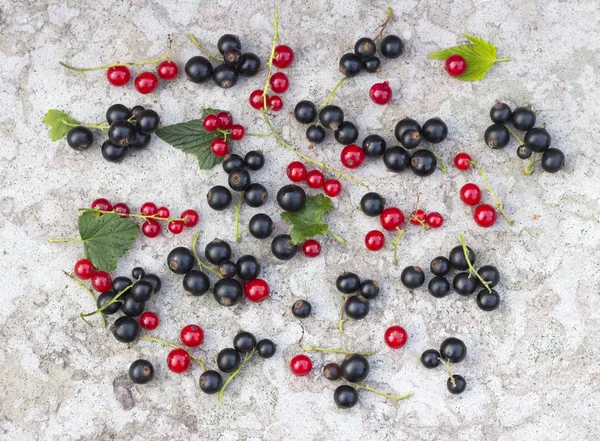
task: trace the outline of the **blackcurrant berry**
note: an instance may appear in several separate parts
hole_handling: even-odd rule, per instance
[[[519,158],[524,160],[530,158],[533,152],[531,148],[526,145],[522,145],[517,148],[517,155]]]
[[[148,146],[152,138],[151,134],[143,133],[136,126],[136,134],[134,139],[130,143],[128,147],[138,150],[142,150]]]
[[[237,169],[241,169],[245,166],[244,159],[240,155],[234,154],[229,154],[224,160],[222,164],[223,170],[228,174]]]
[[[362,147],[367,157],[376,157],[381,156],[385,153],[387,145],[384,139],[380,135],[372,134],[374,135],[369,135],[364,139],[362,143]]]
[[[466,357],[467,353],[467,348],[464,342],[457,338],[453,337],[449,337],[442,342],[440,349],[441,358],[449,362],[453,363],[457,363],[461,361]]]
[[[385,207],[385,200],[382,196],[377,193],[373,192],[367,192],[361,199],[360,204],[360,208],[363,213],[370,217],[379,216],[383,211]]]
[[[131,123],[122,120],[118,120],[111,124],[108,133],[109,138],[112,143],[121,146],[128,146],[135,137],[136,131],[135,127]]]
[[[143,280],[138,280],[133,286],[130,290],[131,295],[136,302],[144,302],[148,300],[151,296],[153,292],[153,288],[151,284],[147,281]],[[113,286],[114,288],[114,281]]]
[[[562,151],[556,148],[550,148],[543,152],[541,163],[542,169],[547,172],[552,173],[556,173],[564,167],[564,155]]]
[[[421,362],[425,368],[431,369],[437,367],[440,363],[440,358],[441,358],[440,354],[437,350],[433,349],[428,349],[422,353],[421,358]]]
[[[504,125],[498,124],[493,124],[487,128],[484,134],[484,139],[487,146],[493,149],[502,149],[509,143],[510,139],[510,134],[508,130]]]
[[[357,383],[361,382],[366,379],[370,370],[370,366],[367,358],[361,355],[357,354],[353,354],[345,357],[341,364],[342,375],[344,379],[352,383]]]
[[[497,309],[500,303],[500,297],[498,293],[492,289],[490,293],[487,289],[483,289],[478,293],[476,301],[479,308],[485,311],[491,311]]]
[[[126,316],[118,318],[111,327],[112,332],[115,338],[120,342],[125,343],[129,343],[135,341],[139,334],[140,328],[138,322],[134,318]]]
[[[359,288],[360,295],[369,300],[376,298],[378,296],[380,288],[379,287],[379,283],[373,280],[370,279],[362,281]]]
[[[448,127],[439,117],[435,117],[428,120],[424,123],[421,132],[422,137],[428,142],[433,143],[439,143],[445,140],[448,134]]]
[[[306,194],[304,190],[300,187],[296,185],[291,184],[281,187],[277,194],[277,201],[279,205],[284,211],[288,211],[293,212],[301,210],[304,206],[306,202]]]
[[[374,56],[369,58],[362,61],[362,67],[366,72],[371,73],[376,73],[381,71],[381,61],[378,57]]]
[[[230,245],[226,242],[219,239],[215,239],[207,244],[205,248],[205,257],[208,261],[214,265],[219,265],[225,261],[230,260],[231,256],[231,249]]]
[[[433,174],[437,166],[437,160],[435,156],[431,151],[423,149],[419,149],[413,154],[411,158],[410,164],[412,172],[418,176],[424,177]]]
[[[106,112],[106,120],[109,125],[116,121],[123,120],[125,121],[132,117],[132,112],[129,108],[122,104],[114,104],[109,107]]]
[[[511,121],[516,129],[522,131],[526,131],[530,129],[535,125],[536,117],[535,113],[531,109],[530,107],[519,107],[514,110],[511,116]]]
[[[271,358],[275,354],[276,350],[276,346],[271,340],[267,339],[263,339],[258,342],[256,347],[258,355],[262,358],[266,359]]]
[[[359,277],[357,274],[350,272],[345,272],[340,274],[336,280],[336,287],[340,293],[349,294],[359,291],[361,282]]]
[[[248,206],[256,208],[262,206],[267,201],[268,197],[268,193],[266,189],[263,185],[256,183],[249,185],[245,191],[243,195],[244,201]]]
[[[416,131],[420,133],[421,131],[421,127],[414,119],[408,118],[404,118],[398,122],[395,127],[394,133],[397,140],[401,142],[403,133],[408,130],[412,130]]]
[[[532,128],[527,131],[524,137],[524,144],[530,148],[534,152],[540,153],[543,152],[549,148],[551,142],[551,138],[549,134],[545,128],[540,127],[538,128]]]
[[[213,72],[213,66],[207,58],[200,56],[194,56],[188,60],[185,66],[185,72],[189,80],[194,83],[200,84],[205,82],[212,78]]]
[[[442,256],[438,256],[431,261],[430,265],[430,269],[433,274],[437,276],[444,276],[448,274],[451,268],[451,264],[448,258]]]
[[[222,262],[219,266],[218,271],[222,277],[227,278],[235,277],[237,273],[237,266],[235,262],[227,260],[227,261]]]
[[[473,294],[477,288],[477,279],[474,277],[470,277],[469,272],[461,272],[456,275],[453,280],[453,287],[455,291],[459,294],[464,296]]]
[[[145,302],[141,301],[141,302],[135,300],[130,292],[125,294],[118,300],[122,300],[121,307],[121,311],[127,316],[136,317],[143,313],[145,308]]]
[[[359,74],[362,66],[361,58],[357,55],[352,53],[346,53],[340,58],[339,63],[339,69],[341,73],[347,77],[353,77]]]
[[[463,392],[466,388],[467,384],[465,379],[460,375],[454,374],[451,379],[450,376],[447,381],[447,390],[453,394],[459,394]],[[454,381],[453,383],[452,378]]]
[[[223,186],[218,185],[211,188],[207,194],[207,201],[209,206],[214,210],[221,211],[227,208],[230,204],[232,199],[232,195],[229,189]]]
[[[308,301],[304,300],[297,300],[292,306],[292,314],[296,317],[301,318],[305,318],[309,316],[311,312],[312,308],[311,304]]]
[[[92,144],[93,140],[93,135],[91,131],[87,128],[82,126],[78,126],[73,128],[68,132],[67,137],[67,142],[69,146],[75,150],[81,151],[86,149]]]
[[[145,384],[149,382],[153,379],[154,373],[154,368],[152,364],[148,361],[143,359],[138,359],[131,364],[128,371],[129,377],[131,381],[137,384]]]
[[[324,140],[326,136],[326,132],[322,126],[312,125],[307,128],[306,133],[307,140],[314,144],[319,144]]]
[[[242,53],[240,50],[235,48],[232,48],[228,50],[223,54],[223,59],[225,63],[231,66],[238,66],[241,64],[242,60]]]
[[[353,407],[357,404],[358,400],[358,391],[353,387],[349,385],[340,385],[335,389],[334,394],[334,401],[337,407],[341,409],[348,409]]]
[[[394,35],[389,35],[384,37],[380,44],[380,51],[383,56],[387,58],[395,59],[404,54],[404,45],[399,37]]]
[[[97,308],[101,308],[107,303],[113,299],[117,294],[113,291],[108,291],[99,295],[96,301]],[[120,308],[121,303],[117,301],[117,302],[112,303],[103,310],[101,314],[111,315],[117,312]]]
[[[428,290],[431,295],[437,298],[441,298],[446,296],[450,290],[450,285],[448,281],[444,277],[436,276],[430,280],[428,286]]]
[[[367,37],[363,37],[356,41],[354,48],[354,53],[363,59],[366,59],[372,57],[376,54],[376,44],[372,39]]]
[[[238,72],[236,68],[232,66],[223,63],[214,68],[212,77],[215,84],[222,88],[229,88],[233,86],[237,83],[238,77]]]
[[[243,168],[233,170],[228,177],[228,185],[232,190],[240,192],[246,190],[250,186],[251,182],[251,178],[249,172]]]
[[[210,288],[210,280],[204,272],[197,270],[191,270],[184,276],[183,281],[183,289],[190,295],[197,296],[201,296],[205,294]]]
[[[366,317],[370,309],[370,305],[368,300],[363,297],[359,295],[353,295],[347,299],[344,308],[345,314],[349,317],[353,319],[358,320],[362,319]]]
[[[207,370],[202,373],[199,380],[199,384],[200,388],[204,393],[211,394],[217,393],[221,390],[223,382],[221,374],[219,372],[212,370]]]
[[[139,116],[144,109],[145,111],[145,108],[144,107],[140,105],[137,105],[132,108],[131,109],[131,114],[135,119],[139,118]]]
[[[310,101],[306,100],[301,100],[295,107],[294,112],[294,116],[297,121],[302,124],[310,124],[316,119],[317,115],[317,109],[315,104]]]
[[[147,109],[140,113],[139,117],[136,121],[136,128],[141,132],[147,134],[153,134],[158,128],[160,124],[160,118],[157,112],[153,110]]]
[[[132,271],[132,277],[137,280],[137,279],[142,278],[145,274],[145,272],[143,268],[139,267],[135,267]]]
[[[255,257],[251,255],[244,255],[238,259],[236,264],[237,268],[237,274],[240,279],[248,281],[258,278],[261,270],[261,262]]]
[[[334,132],[334,136],[337,142],[343,145],[348,145],[354,143],[358,137],[358,129],[353,123],[348,121],[343,121]]]
[[[258,239],[264,239],[270,236],[273,231],[275,227],[273,222],[271,218],[265,214],[262,213],[254,215],[250,220],[248,230],[250,234],[254,237]]]
[[[118,293],[122,291],[132,284],[132,280],[126,277],[117,277],[116,278],[112,280],[112,290],[116,293]]]
[[[408,169],[411,165],[411,155],[404,149],[398,146],[392,147],[386,150],[383,156],[383,161],[386,169],[392,172],[399,173],[404,171]]]
[[[295,255],[297,251],[297,245],[294,244],[290,236],[286,234],[281,234],[274,238],[271,244],[271,250],[273,254],[277,259],[286,261],[292,259]]]
[[[233,48],[240,50],[242,49],[240,40],[237,36],[230,34],[223,34],[219,39],[217,45],[218,50],[222,56],[227,51]]]
[[[411,266],[404,268],[401,274],[401,281],[404,286],[409,289],[414,289],[422,286],[425,280],[425,276],[423,271],[420,267],[416,266]]]
[[[104,159],[110,162],[116,163],[120,162],[127,156],[128,150],[127,146],[118,145],[114,143],[107,139],[102,145],[101,150],[102,155]]]
[[[403,147],[407,149],[413,149],[419,146],[421,139],[421,135],[418,131],[412,130],[406,130],[402,135],[400,141]]]
[[[498,284],[500,280],[500,276],[499,272],[497,268],[491,265],[486,265],[479,268],[478,273],[481,277],[481,278],[487,282],[489,287],[492,288]],[[113,282],[113,288],[114,286],[114,280]]]
[[[243,53],[241,61],[237,68],[240,75],[244,77],[252,77],[256,75],[259,71],[261,66],[261,62],[258,56],[253,53]]]
[[[245,331],[239,331],[234,338],[233,343],[234,348],[237,352],[241,354],[245,354],[250,352],[254,350],[257,344],[256,338],[252,333]]]
[[[160,279],[157,275],[149,273],[150,274],[145,274],[142,278],[142,280],[149,282],[152,286],[153,290],[152,294],[156,294],[160,291],[162,284]]]
[[[342,371],[340,366],[336,363],[329,363],[324,366],[323,371],[323,376],[327,379],[331,381],[335,381],[340,379],[342,375]]]
[[[176,274],[185,274],[189,272],[193,267],[195,263],[195,259],[193,254],[191,250],[185,247],[177,247],[172,250],[169,254],[167,258],[167,263],[170,270]]]
[[[216,282],[213,288],[213,294],[218,303],[224,306],[233,306],[240,302],[243,296],[243,288],[239,281],[232,278],[222,278]]]
[[[252,150],[247,153],[244,158],[244,163],[247,169],[254,171],[260,170],[264,165],[265,160],[264,155],[261,151]]]
[[[222,372],[229,373],[233,372],[237,368],[241,362],[241,358],[239,353],[235,349],[231,348],[226,348],[221,350],[218,354],[217,359],[217,366]]]
[[[512,113],[511,107],[504,103],[497,101],[491,109],[490,112],[490,117],[493,122],[497,124],[504,124],[508,123],[511,117]]]
[[[449,255],[449,260],[453,267],[458,270],[464,271],[470,268],[465,257],[465,254],[461,245],[459,245],[452,249]],[[469,261],[473,266],[475,262],[476,256],[472,249],[466,246]]]
[[[330,129],[335,130],[341,125],[344,120],[344,114],[341,108],[337,106],[333,105],[327,105],[320,110],[319,115],[319,120],[322,126]]]

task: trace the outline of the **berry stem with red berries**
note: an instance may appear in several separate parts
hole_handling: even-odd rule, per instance
[[[202,48],[195,37],[191,32],[188,36],[190,40],[199,51],[210,59],[213,59],[221,62],[223,61],[223,57],[211,54],[207,51]]]
[[[278,25],[279,23],[278,8],[276,5],[274,8],[274,16],[273,27],[274,31],[271,50],[269,60],[267,66],[268,70],[264,89],[263,90],[263,110],[268,108],[268,92],[270,84],[270,80],[272,75],[273,66],[273,62],[275,55],[275,51],[277,43],[279,36]]]
[[[102,214],[117,214],[123,217],[132,217],[144,219],[146,221],[150,220],[150,219],[162,221],[181,221],[185,223],[185,219],[181,218],[175,218],[161,217],[156,214],[150,215],[145,215],[141,213],[121,213],[113,210],[111,211],[107,211],[94,208],[80,208],[79,211],[88,211],[97,213]]]
[[[232,381],[234,377],[238,375],[243,367],[255,354],[256,350],[254,349],[249,353],[245,355],[240,364],[235,371],[233,371],[229,377],[225,382],[221,388],[218,394],[218,402],[220,403],[222,400],[223,393],[227,386]]]
[[[496,203],[496,207],[500,213],[504,218],[510,226],[514,226],[514,222],[507,216],[503,209],[503,205],[499,200],[493,190],[489,181],[489,179],[485,173],[482,168],[475,159],[470,159],[469,163],[475,166],[484,180],[486,184],[488,191]]]
[[[533,173],[534,169],[535,160],[536,156],[536,152],[533,152],[529,160],[529,163],[527,167],[523,170],[523,174],[526,175],[530,175]],[[507,125],[505,125],[505,126],[511,135],[512,134],[520,144],[520,145],[524,145],[525,143],[523,139],[514,131]]]
[[[212,273],[220,278],[222,278],[222,276],[218,271],[203,263],[200,259],[197,253],[196,248],[198,239],[201,233],[200,231],[195,234],[195,235],[193,239],[192,244],[191,250],[195,258],[196,262],[199,267],[208,271]]]
[[[144,335],[140,335],[139,338],[147,341],[159,343],[165,346],[170,347],[177,349],[181,349],[185,350],[188,354],[191,360],[192,360],[199,364],[203,372],[206,371],[205,365],[204,365],[202,360],[192,355],[187,349],[177,345],[158,338],[151,337]]]
[[[70,274],[63,270],[63,273],[74,281],[88,292],[94,303],[95,306],[96,304],[97,299],[89,288],[89,287],[85,285],[82,281],[75,277],[72,273]],[[101,315],[102,321],[105,328],[106,328],[107,324],[106,320],[104,316],[105,315]],[[92,326],[89,322],[82,317],[82,318],[85,322],[91,326]]]
[[[404,395],[400,396],[396,396],[390,395],[366,385],[356,384],[352,384],[352,386],[356,388],[358,390],[363,390],[371,392],[392,400],[397,401],[403,400],[412,396],[414,392],[410,392]]]
[[[375,30],[379,30],[379,31],[375,36],[373,39],[375,42],[382,37],[382,35],[385,29],[391,20],[393,15],[393,11],[391,7],[387,7],[386,13],[387,11],[387,13],[385,21]]]
[[[490,287],[488,282],[484,280],[473,266],[469,258],[469,252],[467,248],[465,239],[462,233],[459,235],[462,247],[464,256],[469,268],[469,277],[474,274],[479,280],[482,284],[487,290],[491,294],[492,290]]]

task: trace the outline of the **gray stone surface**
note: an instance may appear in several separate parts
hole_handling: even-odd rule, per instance
[[[103,161],[96,146],[83,153],[73,152],[64,141],[52,143],[41,121],[48,108],[61,108],[83,121],[98,121],[111,103],[145,104],[159,111],[166,125],[198,117],[205,105],[227,109],[252,132],[266,131],[259,114],[245,104],[250,91],[262,87],[265,72],[226,91],[177,79],[148,96],[140,96],[133,87],[111,88],[100,71],[83,76],[59,67],[58,59],[85,66],[152,58],[164,51],[167,33],[173,36],[173,57],[180,65],[197,52],[185,36],[193,31],[210,49],[225,30],[240,34],[245,47],[267,58],[272,34],[272,2],[218,0],[204,7],[197,2],[108,1],[0,1],[0,138],[0,285],[0,438],[4,440],[280,440],[594,440],[600,438],[599,217],[598,131],[600,19],[597,1],[393,2],[396,18],[388,30],[404,38],[409,51],[403,59],[385,62],[382,74],[363,75],[346,83],[334,99],[363,133],[378,132],[392,142],[394,123],[405,114],[422,121],[437,114],[449,123],[450,137],[438,150],[447,162],[464,149],[478,158],[516,224],[512,229],[501,219],[488,231],[475,226],[469,209],[459,201],[458,190],[467,180],[482,184],[480,176],[451,170],[422,179],[411,174],[389,175],[379,162],[370,162],[354,174],[407,212],[419,197],[423,209],[442,212],[447,221],[442,229],[425,233],[413,228],[402,241],[398,268],[391,266],[391,249],[372,254],[363,247],[364,234],[378,225],[354,209],[365,189],[347,182],[328,219],[332,229],[349,241],[345,247],[326,237],[322,255],[313,261],[298,257],[290,263],[275,262],[266,244],[245,236],[234,253],[255,253],[264,259],[264,278],[272,284],[272,298],[260,305],[244,303],[227,310],[210,297],[192,298],[183,295],[180,279],[167,270],[164,259],[172,246],[189,245],[194,232],[150,240],[140,237],[114,274],[127,274],[135,264],[162,275],[165,288],[148,304],[163,320],[155,335],[175,342],[181,326],[195,321],[206,330],[206,341],[196,353],[214,367],[216,351],[229,345],[238,328],[276,340],[279,350],[273,360],[254,360],[228,388],[222,404],[198,391],[198,366],[183,375],[170,374],[165,364],[167,349],[145,342],[128,347],[115,341],[96,318],[89,327],[77,315],[93,307],[87,294],[63,275],[83,253],[78,244],[49,244],[47,238],[76,236],[77,210],[101,195],[137,207],[149,199],[169,206],[175,214],[191,206],[201,211],[202,246],[215,237],[233,240],[233,211],[210,212],[203,197],[210,186],[225,181],[222,171],[199,172],[193,159],[155,139],[150,148],[115,165]],[[272,120],[294,144],[307,153],[302,129],[288,115],[293,103],[308,97],[321,102],[338,80],[337,60],[360,36],[370,35],[384,16],[385,3],[356,0],[323,2],[308,0],[280,4],[281,41],[293,45],[298,59],[288,72],[293,86],[283,97],[287,107]],[[402,267],[415,264],[427,267],[430,259],[455,247],[462,231],[481,262],[496,264],[502,273],[500,310],[483,314],[472,300],[452,295],[436,301],[422,288],[410,294],[398,281]],[[554,144],[566,152],[567,168],[559,174],[523,176],[514,141],[505,151],[491,151],[482,143],[490,106],[497,98],[514,105],[533,103],[540,121],[547,122]],[[304,324],[306,344],[375,351],[369,383],[392,394],[415,393],[408,401],[394,402],[361,391],[359,405],[349,411],[336,410],[332,398],[334,386],[319,375],[323,363],[340,357],[313,354],[315,369],[307,378],[293,378],[288,368]],[[482,83],[454,82],[444,74],[441,62],[426,59],[429,52],[456,44],[466,30],[496,43],[501,56],[514,56],[514,61],[496,66]],[[382,293],[365,322],[347,322],[343,338],[335,330],[341,297],[334,288],[335,277],[345,269],[381,281]],[[451,335],[464,339],[470,354],[455,370],[468,379],[468,390],[458,397],[448,394],[443,370],[427,371],[417,362],[420,353]],[[294,154],[281,149],[272,138],[248,138],[234,146],[238,152],[261,147],[267,154],[267,167],[254,175],[274,195]],[[156,364],[156,379],[147,386],[133,386],[126,377],[129,364],[140,356]],[[385,327],[401,323],[411,336],[404,350],[390,351],[381,340]],[[392,104],[379,108],[368,99],[368,88],[377,80],[389,80],[395,94]],[[309,153],[338,167],[340,147],[330,140]],[[308,298],[315,314],[300,324],[288,309],[296,298]],[[255,210],[243,209],[241,221],[246,222]],[[272,199],[264,211],[277,212]],[[278,222],[278,233],[288,228]]]

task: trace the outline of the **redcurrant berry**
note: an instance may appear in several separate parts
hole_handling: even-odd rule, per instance
[[[273,59],[273,63],[276,67],[281,68],[285,68],[289,67],[292,63],[294,59],[294,52],[289,46],[285,45],[278,45],[275,49],[274,57]]]
[[[443,223],[444,219],[442,215],[440,213],[436,212],[432,212],[427,215],[426,220],[428,226],[435,229],[441,227]]]
[[[160,322],[159,318],[157,314],[153,312],[145,311],[140,317],[140,325],[143,329],[148,330],[153,330],[157,328]]]
[[[135,78],[134,82],[135,86],[139,93],[144,94],[148,94],[152,92],[157,88],[158,84],[158,78],[154,73],[150,72],[142,72]]]
[[[111,204],[107,199],[103,198],[99,198],[95,200],[91,203],[91,208],[96,209],[102,211],[112,211],[113,209],[112,205]]]
[[[107,79],[111,85],[116,86],[122,86],[128,83],[131,77],[130,69],[126,66],[121,65],[119,66],[114,66],[107,69],[106,73]]]
[[[177,76],[178,72],[178,67],[176,63],[170,60],[163,60],[157,67],[157,72],[159,77],[165,80],[172,80]]]
[[[385,105],[391,100],[392,96],[392,90],[389,85],[390,84],[386,81],[382,83],[377,83],[372,86],[370,90],[370,96],[373,102],[380,105]]]
[[[286,173],[289,179],[293,182],[298,182],[302,181],[306,178],[307,174],[307,170],[306,166],[302,163],[298,161],[293,161],[287,166]]]
[[[169,352],[167,360],[168,368],[173,372],[177,373],[181,373],[185,372],[188,368],[190,364],[190,357],[187,351],[181,348],[173,349],[173,350]]]
[[[342,186],[341,182],[335,179],[331,179],[324,182],[323,188],[326,195],[330,197],[334,197],[338,196],[341,192],[342,190]]]
[[[471,164],[471,158],[468,154],[463,152],[456,155],[454,162],[455,166],[460,170],[464,171],[469,169]]]
[[[87,259],[81,259],[76,262],[74,269],[74,273],[79,279],[84,280],[91,279],[94,273],[93,263]]]
[[[293,374],[297,376],[306,376],[311,372],[312,368],[312,361],[307,355],[303,354],[299,354],[294,356],[290,362],[290,368]]]
[[[408,336],[404,328],[400,326],[391,326],[385,331],[384,338],[385,343],[392,349],[397,349],[401,348],[406,344]]]
[[[416,225],[423,225],[424,222],[426,222],[426,217],[427,217],[426,213],[422,210],[420,209],[416,209],[418,210],[413,211],[410,216],[410,220],[411,224]]]
[[[206,131],[211,132],[213,132],[220,128],[220,122],[219,118],[215,115],[214,114],[210,114],[205,117],[203,121],[203,127]]]
[[[488,228],[494,225],[497,219],[497,213],[494,207],[488,204],[481,204],[476,207],[473,214],[474,219],[477,224],[482,227]]]
[[[250,94],[249,101],[250,105],[255,109],[259,110],[263,108],[265,103],[264,101],[263,90],[255,90]]]
[[[154,238],[156,237],[160,234],[161,228],[159,222],[153,219],[146,219],[143,224],[141,230],[142,228],[142,232],[146,237],[150,238]]]
[[[399,209],[395,207],[388,207],[383,210],[380,215],[380,222],[383,228],[389,231],[394,231],[404,223],[405,219],[403,212]]]
[[[269,286],[267,282],[261,279],[255,279],[248,282],[244,284],[244,292],[247,299],[251,301],[256,303],[260,302],[264,300],[269,296],[270,290]]]
[[[223,111],[225,112],[220,112],[216,115],[218,119],[219,117],[220,123],[220,128],[224,130],[227,130],[231,128],[233,124],[233,120],[232,116],[229,112]]]
[[[121,218],[126,218],[129,213],[130,215],[130,210],[128,206],[124,203],[118,203],[113,206],[113,211],[116,213],[122,214]]]
[[[445,64],[446,70],[450,76],[454,77],[458,77],[463,75],[467,68],[467,63],[464,57],[459,55],[455,54],[450,56],[446,59]]]
[[[204,338],[204,333],[201,327],[197,325],[193,324],[189,324],[182,329],[180,333],[180,339],[183,344],[188,347],[195,347],[199,345],[203,342]]]
[[[109,273],[105,271],[95,271],[91,278],[91,283],[94,290],[101,293],[108,292],[112,287],[112,283],[111,278]]]
[[[239,140],[243,138],[245,133],[245,130],[243,126],[238,124],[236,124],[231,127],[230,139],[235,140]]]
[[[285,92],[289,87],[289,81],[288,76],[281,72],[277,72],[272,75],[270,79],[270,84],[272,91],[279,94]]]
[[[360,147],[354,144],[349,145],[345,146],[341,153],[341,161],[344,166],[351,169],[358,168],[364,161],[365,155],[364,150]]]
[[[312,258],[316,257],[320,254],[321,250],[321,246],[319,242],[318,241],[313,239],[309,239],[304,242],[302,246],[302,251],[306,257]]]
[[[323,173],[318,170],[312,170],[307,173],[306,177],[306,181],[309,187],[312,188],[319,188],[323,186],[324,184],[325,178]]]
[[[199,221],[199,215],[195,210],[189,209],[183,212],[180,217],[183,220],[186,227],[193,227],[197,225]]]
[[[146,216],[152,216],[156,214],[158,210],[158,208],[155,203],[151,202],[147,202],[142,205],[140,209],[140,213]]]
[[[184,221],[180,220],[173,220],[168,223],[168,229],[171,233],[176,235],[180,234],[183,230],[185,225]]]
[[[479,187],[475,184],[471,183],[466,183],[460,190],[460,196],[463,202],[468,205],[472,206],[477,205],[481,201],[482,193]]]
[[[268,105],[270,109],[274,111],[278,111],[282,109],[283,105],[283,101],[279,96],[275,95],[268,98]]]
[[[385,243],[385,236],[381,231],[377,230],[373,230],[368,232],[365,238],[365,244],[368,250],[373,251],[378,251],[382,249]]]
[[[158,208],[156,212],[156,216],[159,218],[161,218],[165,219],[170,217],[170,210],[166,207],[163,206],[163,207]]]
[[[226,155],[229,151],[229,147],[228,143],[225,139],[221,138],[216,138],[211,142],[210,147],[211,151],[215,156],[222,157]]]

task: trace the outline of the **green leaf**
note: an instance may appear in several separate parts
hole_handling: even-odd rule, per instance
[[[280,215],[282,219],[292,224],[290,235],[294,244],[298,244],[307,239],[319,235],[324,235],[330,232],[327,224],[322,223],[325,212],[335,209],[334,208],[331,199],[321,194],[314,196],[308,196],[305,206],[301,210],[294,212],[285,212]]]
[[[81,238],[84,243],[84,250],[86,258],[90,260],[96,268],[105,271],[113,271],[116,267],[117,259],[127,252],[137,236],[138,232],[138,224],[120,216],[119,214],[102,214],[91,211],[85,211],[80,216],[78,220],[78,228]]]
[[[203,128],[202,119],[198,119],[159,128],[155,134],[161,139],[172,146],[186,153],[194,154],[197,157],[199,168],[205,170],[211,169],[216,165],[222,162],[224,158],[213,155],[210,149],[210,145],[213,140],[222,136],[218,131],[212,132],[208,132]],[[218,109],[207,108],[203,110],[202,117],[220,112]]]
[[[464,74],[455,78],[459,80],[472,82],[482,80],[491,67],[498,61],[496,47],[491,43],[477,37],[465,34],[465,36],[472,44],[461,45],[438,51],[428,55],[432,59],[440,59],[444,60],[454,54],[462,56],[467,61],[467,68]],[[508,61],[508,59],[503,59],[500,61]]]
[[[72,124],[79,125],[80,123],[76,120],[70,117],[69,114],[56,109],[50,109],[46,114],[42,122],[50,127],[50,136],[52,141],[56,141],[64,138],[73,127],[67,125],[62,122],[65,121]]]

